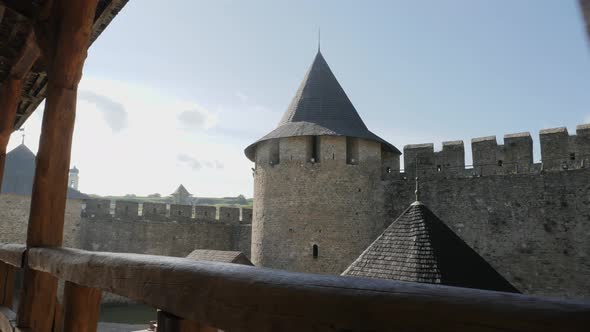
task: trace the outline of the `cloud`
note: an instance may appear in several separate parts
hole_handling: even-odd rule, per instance
[[[206,160],[204,161],[200,161],[186,154],[180,153],[182,154],[178,154],[177,159],[181,164],[184,164],[190,167],[194,170],[199,170],[204,167],[208,168],[223,169],[225,164],[217,160],[213,161]]]
[[[102,113],[105,120],[113,132],[119,132],[128,126],[128,114],[124,106],[106,96],[87,90],[80,90],[78,93],[78,97],[82,100],[95,104],[98,110]]]
[[[178,114],[177,119],[179,122],[182,129],[190,131],[191,130],[205,130],[209,129],[213,127],[217,124],[217,115],[207,110],[200,107],[196,107],[189,110],[182,111]]]

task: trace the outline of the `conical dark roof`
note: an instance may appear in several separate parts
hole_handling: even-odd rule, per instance
[[[343,275],[407,281],[508,292],[520,292],[447,226],[422,203],[416,202],[403,212],[401,216],[396,220],[344,271]]]
[[[366,126],[329,67],[319,50],[310,68],[306,74],[293,100],[279,123],[277,128],[245,149],[246,156],[250,159],[254,159],[254,147],[259,142],[275,138],[299,136],[318,136],[322,135],[355,137],[367,139],[379,142],[383,144],[384,149],[401,154],[397,148],[371,132]]]
[[[23,195],[31,195],[34,179],[36,163],[36,156],[26,145],[22,144],[12,150],[6,155],[5,166],[1,190],[2,193],[7,193]],[[67,197],[77,199],[87,199],[90,197],[72,188],[67,188]]]

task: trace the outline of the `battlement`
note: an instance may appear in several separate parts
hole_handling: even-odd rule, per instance
[[[590,160],[590,123],[577,126],[576,135],[569,135],[566,127],[544,129],[539,132],[541,151],[541,163],[533,164],[533,141],[530,133],[524,132],[504,135],[504,144],[498,144],[495,136],[478,137],[471,140],[472,156],[473,164],[466,168],[465,161],[465,154],[463,141],[455,141],[443,142],[442,151],[434,151],[434,144],[430,143],[408,145],[404,146],[404,162],[405,176],[411,178],[417,176],[440,174],[446,176],[482,176],[500,174],[534,173],[544,171],[555,171],[588,168]]]
[[[82,216],[91,219],[101,219],[110,218],[114,220],[138,221],[187,222],[216,222],[230,224],[251,224],[253,212],[251,208],[220,207],[199,205],[194,206],[189,205],[158,203],[150,203],[152,202],[141,203],[130,201],[113,201],[101,199],[90,199],[86,201],[82,211]]]
[[[257,145],[256,152],[256,163],[257,167],[273,167],[286,164],[317,163],[340,164],[360,165],[368,163],[378,162],[382,159],[381,152],[381,144],[377,142],[369,140],[351,137],[325,135],[327,136],[302,136],[288,137],[273,139],[261,142]]]

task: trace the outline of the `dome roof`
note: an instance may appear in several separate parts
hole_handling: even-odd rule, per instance
[[[332,72],[319,50],[310,68],[306,74],[296,94],[275,130],[271,132],[246,148],[245,153],[250,160],[254,160],[255,145],[260,142],[275,138],[301,136],[320,136],[324,135],[335,136],[346,136],[367,139],[382,143],[384,149],[401,155],[397,148],[370,131],[366,126]]]

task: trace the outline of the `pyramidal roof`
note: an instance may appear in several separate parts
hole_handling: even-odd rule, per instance
[[[407,281],[508,292],[520,292],[447,226],[422,203],[416,202],[407,209],[341,274],[343,275]]]
[[[371,132],[366,126],[334,75],[320,51],[319,51],[299,87],[297,92],[283,116],[276,129],[246,148],[245,153],[249,159],[254,160],[254,147],[259,142],[275,138],[299,136],[317,136],[324,135],[357,137],[380,142],[386,150],[401,154],[397,148]]]
[[[171,194],[174,195],[181,195],[186,196],[191,195],[185,187],[181,184],[180,184],[178,188]]]

